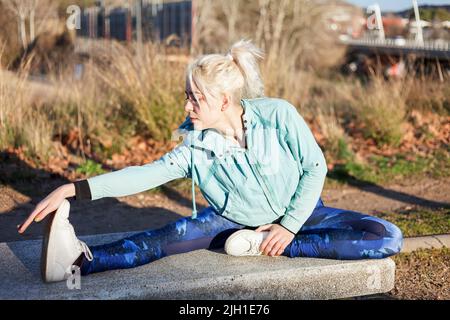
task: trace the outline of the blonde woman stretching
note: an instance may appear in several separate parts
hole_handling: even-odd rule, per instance
[[[320,198],[327,171],[325,159],[309,128],[294,106],[281,99],[264,97],[258,62],[263,53],[249,41],[240,41],[232,46],[227,54],[213,54],[202,56],[189,65],[186,75],[186,119],[177,132],[184,137],[182,143],[156,161],[142,166],[134,166],[61,186],[41,201],[19,229],[22,234],[33,221],[40,221],[50,214],[42,251],[42,277],[45,282],[60,281],[67,278],[73,265],[79,265],[82,275],[109,270],[137,267],[167,256],[199,249],[214,249],[224,247],[227,253],[235,256],[258,255],[344,259],[384,258],[398,253],[402,245],[402,234],[398,227],[384,220],[357,212],[326,207]],[[78,239],[68,219],[70,205],[66,198],[97,200],[106,197],[120,197],[142,192],[178,178],[192,178],[192,217],[184,217],[156,230],[148,230],[114,242],[90,247]],[[198,185],[209,206],[197,214],[195,203],[194,183]]]

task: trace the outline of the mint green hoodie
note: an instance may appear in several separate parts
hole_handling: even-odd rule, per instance
[[[193,218],[196,218],[194,183],[198,185],[203,195],[208,202],[218,213],[231,220],[241,224],[254,227],[270,223],[281,217],[280,225],[296,234],[311,214],[320,197],[327,171],[325,159],[309,128],[294,106],[282,99],[266,98],[240,100],[244,110],[243,117],[247,143],[247,149],[242,148],[236,143],[226,138],[213,129],[198,131],[194,129],[188,116],[173,138],[183,137],[183,142],[156,161],[142,166],[133,166],[87,179],[93,200],[105,197],[118,197],[138,193],[158,186],[178,178],[192,178]]]

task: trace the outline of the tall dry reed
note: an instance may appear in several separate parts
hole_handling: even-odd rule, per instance
[[[184,120],[183,96],[185,85],[185,73],[186,63],[182,61],[172,61],[166,57],[161,47],[149,43],[143,46],[126,47],[113,41],[109,48],[109,63],[98,66],[96,76],[101,80],[102,84],[111,95],[116,98],[121,107],[128,112],[129,116],[145,126],[139,134],[150,136],[155,139],[161,139],[166,140],[170,138],[172,130]]]
[[[51,147],[52,125],[48,120],[42,109],[44,106],[34,99],[33,90],[27,81],[27,72],[25,67],[23,71],[17,75],[0,69],[0,150],[10,147],[23,147],[25,151],[29,156],[44,159],[49,156]]]

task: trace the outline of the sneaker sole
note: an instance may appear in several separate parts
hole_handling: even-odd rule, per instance
[[[51,232],[55,216],[55,214],[51,214],[48,218],[48,220],[45,229],[41,252],[41,276],[43,281],[48,283],[49,282],[50,282],[47,275],[48,268],[48,245],[50,241],[51,236]]]
[[[234,239],[240,235],[240,234],[250,232],[254,232],[256,231],[245,229],[234,232],[231,236],[229,236],[225,243],[225,252],[230,255],[232,254],[230,254],[228,253],[230,244],[233,240]],[[255,256],[255,254],[240,254],[242,255],[231,255],[233,256]],[[262,255],[262,253],[261,253],[258,255]]]

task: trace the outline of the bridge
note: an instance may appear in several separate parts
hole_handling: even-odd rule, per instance
[[[450,61],[450,42],[444,41],[424,41],[420,43],[414,40],[402,39],[352,39],[344,37],[340,37],[339,42],[347,46],[349,55],[351,54],[360,53],[370,55],[374,54],[383,55],[404,57],[405,56],[413,55],[418,58],[423,58],[444,61]]]

